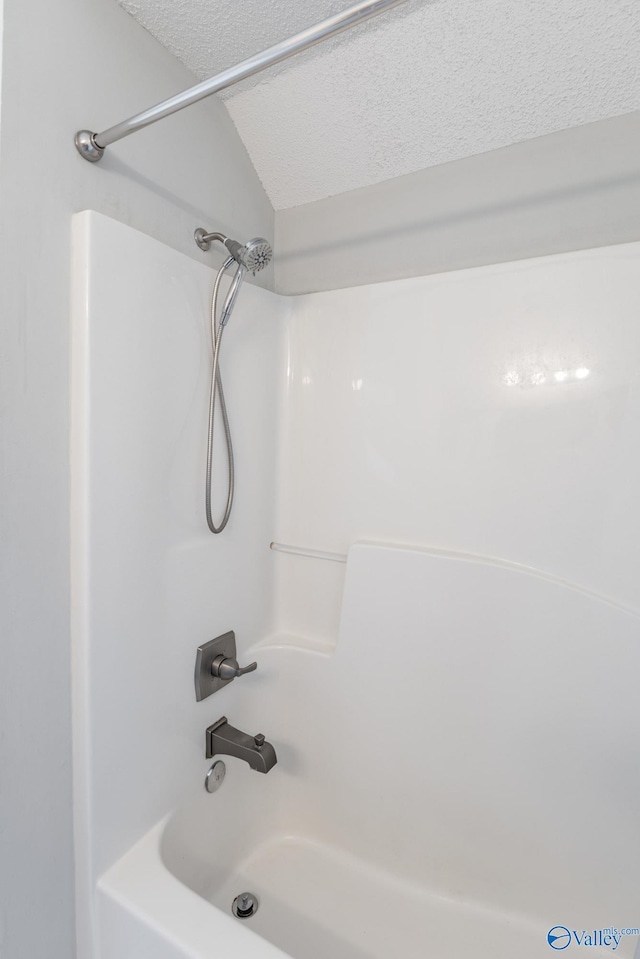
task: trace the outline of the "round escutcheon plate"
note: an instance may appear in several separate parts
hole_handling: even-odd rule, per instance
[[[205,788],[209,793],[213,793],[221,786],[226,774],[226,767],[224,762],[220,760],[214,763],[209,770],[205,778]]]

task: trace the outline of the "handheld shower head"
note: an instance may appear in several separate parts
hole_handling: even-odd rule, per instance
[[[248,271],[250,271],[254,274],[267,266],[272,258],[272,249],[269,243],[263,238],[253,238],[243,245],[234,240],[227,238],[223,241],[228,251],[238,263]]]
[[[213,350],[208,425],[205,509],[208,527],[212,533],[218,534],[226,527],[232,507],[235,481],[232,441],[218,362],[222,335],[232,313],[238,294],[247,271],[258,272],[268,265],[272,257],[272,249],[269,243],[262,238],[251,239],[244,246],[220,233],[208,233],[199,227],[194,234],[194,239],[199,248],[205,251],[209,249],[212,239],[222,243],[229,255],[219,270],[213,288],[211,310],[211,338]],[[216,395],[219,399],[224,428],[228,463],[228,490],[226,507],[221,521],[217,527],[213,519],[211,499],[214,455],[213,449],[214,426]],[[221,278],[235,265],[236,269],[226,296],[220,317],[216,324],[216,310],[218,294]]]
[[[263,269],[270,263],[273,253],[271,246],[265,239],[259,237],[248,240],[244,248],[244,255],[246,268],[255,274]]]
[[[220,319],[220,328],[226,326],[234,307],[240,287],[243,281],[246,271],[242,264],[238,262],[236,272],[232,281],[224,303]],[[221,272],[224,272],[227,268],[233,264],[234,260],[231,255],[223,266]]]
[[[254,274],[265,268],[271,260],[273,255],[272,248],[266,239],[258,237],[251,239],[244,245],[220,233],[207,233],[203,228],[199,228],[195,231],[194,238],[196,243],[202,250],[207,251],[210,247],[211,240],[216,240],[222,243],[236,262],[246,270]]]

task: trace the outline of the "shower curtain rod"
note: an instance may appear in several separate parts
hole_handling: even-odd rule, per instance
[[[398,5],[407,0],[367,0],[347,10],[310,27],[298,34],[269,48],[214,76],[100,133],[82,130],[75,135],[76,148],[83,158],[94,163],[101,159],[107,146],[204,98],[230,86],[294,55],[324,40]]]

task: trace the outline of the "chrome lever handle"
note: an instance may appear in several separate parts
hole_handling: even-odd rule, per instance
[[[257,669],[257,662],[254,662],[244,667],[240,667],[237,660],[233,657],[226,657],[219,655],[213,661],[211,667],[211,675],[224,681],[229,681],[235,678]]]
[[[236,672],[236,676],[241,676],[245,674],[256,670],[258,665],[256,660],[245,667],[238,667]]]

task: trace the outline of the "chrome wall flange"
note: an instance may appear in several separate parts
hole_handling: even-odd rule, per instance
[[[84,159],[90,162],[98,162],[104,154],[105,148],[99,146],[95,139],[95,134],[88,130],[81,130],[76,133],[74,142],[77,150]]]
[[[199,248],[205,252],[209,250],[211,245],[211,241],[208,237],[207,231],[202,228],[197,228],[194,233],[194,239]]]

